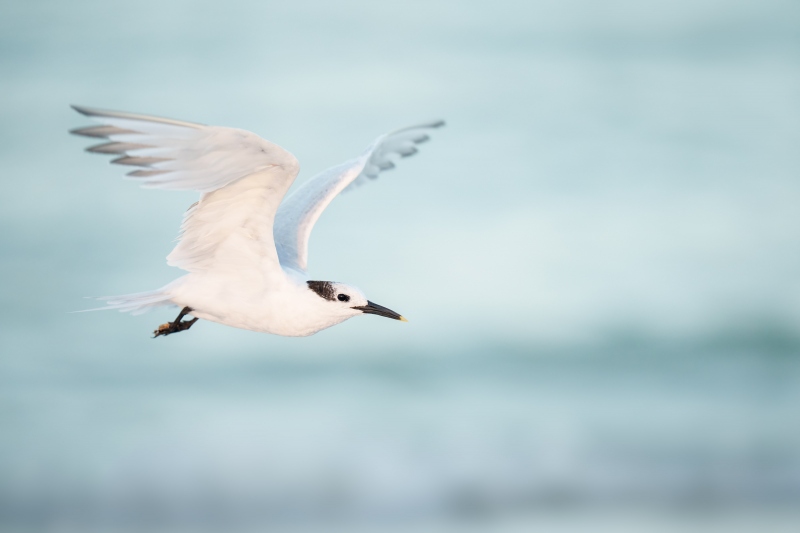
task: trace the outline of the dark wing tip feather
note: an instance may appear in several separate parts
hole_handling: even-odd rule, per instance
[[[147,167],[153,164],[165,161],[170,161],[166,158],[150,157],[142,157],[124,156],[115,159],[111,161],[111,163],[123,165],[134,166],[138,166]]]
[[[430,122],[424,123],[399,129],[387,134],[389,136],[414,130],[418,130],[428,128],[437,128],[441,127],[445,125],[445,120],[437,120]]]
[[[107,138],[112,135],[131,134],[135,134],[139,132],[106,125],[96,125],[92,126],[87,126],[70,130],[69,133],[88,137],[101,138]]]
[[[70,107],[79,113],[80,113],[86,116],[94,116],[93,109],[87,107],[71,104]]]
[[[88,117],[104,117],[160,123],[183,127],[196,128],[203,128],[204,124],[183,121],[161,117],[137,114],[125,112],[85,107],[72,104],[71,107],[76,111]]]
[[[165,170],[138,170],[127,173],[127,176],[138,178],[152,177],[157,175],[169,173],[171,171]]]
[[[89,146],[86,151],[91,153],[110,154],[124,154],[129,151],[146,148],[150,148],[152,146],[134,143],[112,142]]]

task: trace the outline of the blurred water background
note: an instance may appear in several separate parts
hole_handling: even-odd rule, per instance
[[[800,4],[791,0],[635,0],[358,2],[2,1],[0,7],[0,275],[0,531],[798,531],[800,518]],[[148,333],[175,314],[167,310],[133,318],[115,313],[68,314],[90,306],[80,297],[154,289],[181,273],[164,265],[183,212],[195,195],[140,190],[66,131],[86,124],[69,103],[133,111],[252,130],[294,152],[303,167],[299,181],[356,154],[382,132],[440,116],[449,122],[417,156],[330,205],[311,237],[311,276],[354,283],[376,301],[410,317],[408,325],[373,317],[358,318],[307,339],[285,339],[199,322],[190,332],[152,341]]]

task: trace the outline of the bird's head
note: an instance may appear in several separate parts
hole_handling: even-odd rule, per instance
[[[326,302],[326,308],[331,310],[334,314],[348,318],[361,314],[373,314],[406,322],[405,318],[399,314],[387,308],[369,301],[363,293],[357,288],[343,283],[326,281],[307,281],[308,288]]]

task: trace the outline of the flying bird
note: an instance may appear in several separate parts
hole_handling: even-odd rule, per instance
[[[248,131],[123,112],[71,106],[99,124],[71,130],[73,134],[106,140],[86,149],[90,152],[117,156],[111,163],[139,167],[127,174],[146,188],[199,191],[200,199],[185,212],[178,243],[167,258],[167,263],[188,273],[157,290],[114,297],[104,297],[108,308],[136,314],[161,306],[176,306],[181,309],[176,319],[155,329],[154,338],[188,330],[199,318],[234,327],[286,336],[308,336],[358,315],[373,314],[406,322],[403,316],[369,300],[360,289],[344,283],[309,279],[307,272],[308,242],[313,226],[326,207],[340,192],[377,177],[380,172],[394,167],[397,156],[406,157],[418,152],[417,145],[429,140],[429,131],[444,124],[443,120],[421,124],[380,136],[359,156],[315,176],[284,198],[300,170],[297,159],[285,149]]]

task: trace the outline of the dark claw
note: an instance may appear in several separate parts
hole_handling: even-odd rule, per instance
[[[184,316],[193,310],[188,307],[184,307],[178,316],[175,321],[160,325],[154,332],[153,338],[160,336],[164,336],[189,329],[198,319],[196,317],[190,320],[182,321]]]

